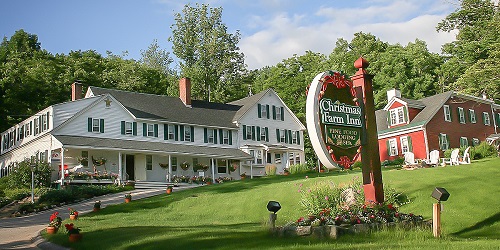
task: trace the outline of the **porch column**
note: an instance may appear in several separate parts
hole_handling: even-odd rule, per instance
[[[168,155],[168,165],[169,163],[168,170],[168,182],[171,182],[171,177],[172,179],[171,175],[172,171],[172,166],[171,155]]]
[[[60,183],[61,181],[61,186],[61,188],[60,186],[61,189],[64,184],[64,173],[65,175],[64,170],[64,149],[65,148],[61,147],[61,151],[60,155],[61,159],[61,178]]]
[[[251,172],[250,170],[251,174],[250,172],[251,179],[253,179],[253,161],[250,161],[250,168]]]
[[[118,184],[121,184],[123,176],[122,169],[122,153],[120,152],[118,152],[118,169],[119,171],[118,176],[119,174]]]
[[[213,182],[215,185],[215,176],[214,163],[214,159],[212,158],[209,160],[211,161],[212,175]]]

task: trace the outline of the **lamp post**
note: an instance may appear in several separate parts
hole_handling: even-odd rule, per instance
[[[32,156],[30,163],[31,171],[31,203],[34,203],[34,173],[35,169],[37,166],[38,160],[36,156],[34,160]]]
[[[267,205],[268,212],[269,211],[274,213],[270,213],[270,216],[269,221],[273,230],[275,227],[275,222],[277,218],[276,212],[277,212],[281,209],[281,205],[276,201],[269,201]]]

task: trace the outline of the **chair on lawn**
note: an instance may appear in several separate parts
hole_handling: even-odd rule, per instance
[[[412,169],[418,166],[418,164],[415,160],[414,157],[414,153],[410,152],[406,152],[404,155],[405,159],[405,164],[404,168],[408,169]]]
[[[424,162],[428,165],[433,166],[437,166],[439,163],[439,159],[440,159],[439,155],[439,151],[437,150],[432,150],[429,154],[429,159],[428,159]]]
[[[470,158],[469,149],[470,151],[470,145],[469,148],[468,146],[464,152],[463,156],[459,162],[459,164],[469,164],[471,163]]]
[[[459,149],[457,148],[453,150],[452,150],[450,158],[443,158],[442,161],[443,164],[455,165],[459,165]]]

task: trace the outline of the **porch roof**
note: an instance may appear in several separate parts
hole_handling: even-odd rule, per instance
[[[206,157],[232,159],[252,159],[252,156],[238,149],[232,148],[228,148],[210,147],[190,145],[155,142],[144,141],[126,140],[104,138],[56,135],[53,136],[62,143],[63,147],[70,148],[81,148],[101,150],[124,151],[134,152],[153,153],[181,155],[190,155],[198,157]]]

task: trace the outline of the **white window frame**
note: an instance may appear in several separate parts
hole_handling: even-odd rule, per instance
[[[448,122],[451,122],[451,113],[449,105],[443,105],[444,116],[444,120]]]
[[[450,148],[449,142],[447,138],[447,134],[445,134],[442,133],[438,135],[441,137],[441,143],[440,147],[442,150],[446,150]]]
[[[281,158],[281,153],[276,153],[274,154],[275,156],[275,164],[281,164],[282,161],[281,160],[282,156]]]
[[[25,137],[27,137],[31,135],[30,124],[29,122],[24,125],[25,127]]]
[[[460,137],[460,147],[464,147],[463,146],[467,147],[468,145],[468,138],[466,137]],[[463,143],[461,142],[465,142],[464,144],[466,145],[462,145]]]
[[[220,159],[218,159],[214,162],[216,162],[217,174],[227,174],[229,173],[228,168],[228,160]],[[224,171],[219,171],[220,169],[224,169]],[[226,164],[219,164],[223,162]]]
[[[147,127],[147,137],[154,137],[154,124],[149,124],[148,122]]]
[[[208,143],[214,143],[214,129],[208,129],[207,132],[207,137]]]
[[[256,150],[255,157],[255,164],[263,164],[263,155],[262,150]]]
[[[297,144],[297,132],[296,131],[292,131],[292,144]]]
[[[184,141],[191,141],[191,126],[186,126],[184,129]]]
[[[92,118],[92,132],[96,133],[100,133],[100,119],[96,118]]]
[[[280,131],[280,142],[284,143],[285,141],[285,135],[286,131],[287,130],[283,129],[278,130]]]
[[[458,107],[459,121],[461,124],[465,124],[466,122],[465,113],[463,108],[462,107]]]
[[[260,112],[261,118],[267,118],[267,106],[265,104],[261,104],[261,114]]]
[[[153,161],[152,157],[153,159],[152,155],[146,155],[146,170],[150,170],[149,171],[153,170]]]
[[[390,110],[390,116],[391,126],[406,123],[405,118],[404,111],[404,107],[399,107]]]
[[[229,133],[231,133],[231,131],[227,130],[223,130],[223,142],[221,143],[225,144],[229,144]]]
[[[474,146],[479,145],[480,144],[480,140],[477,138],[472,138],[473,147]]]
[[[39,118],[34,118],[34,135],[38,135],[40,132],[39,122]]]
[[[388,140],[389,142],[389,155],[392,156],[396,156],[398,155],[398,151],[397,140],[396,138],[392,138]]]
[[[401,151],[403,155],[407,152],[411,152],[409,150],[409,144],[408,137],[406,136],[402,136],[401,138],[400,136],[401,150]]]
[[[45,114],[41,116],[42,122],[42,126],[41,131],[46,131],[48,129],[47,114]]]
[[[125,122],[125,135],[132,135],[133,133],[133,123],[131,122]]]
[[[174,125],[170,125],[169,123],[168,128],[168,140],[174,140],[175,138],[175,127]]]
[[[469,109],[469,118],[471,123],[476,123],[476,117],[475,110],[473,109]]]
[[[483,121],[484,125],[490,126],[491,125],[490,116],[489,118],[489,113],[487,112],[483,112]]]
[[[266,137],[265,127],[261,127],[260,129],[260,133],[259,137],[260,135],[260,140],[262,141],[266,141],[267,138]]]
[[[246,139],[248,140],[252,140],[252,133],[253,129],[252,131],[252,126],[246,126]]]
[[[282,115],[281,112],[281,106],[277,106],[275,107],[276,113],[276,120],[281,120]]]

